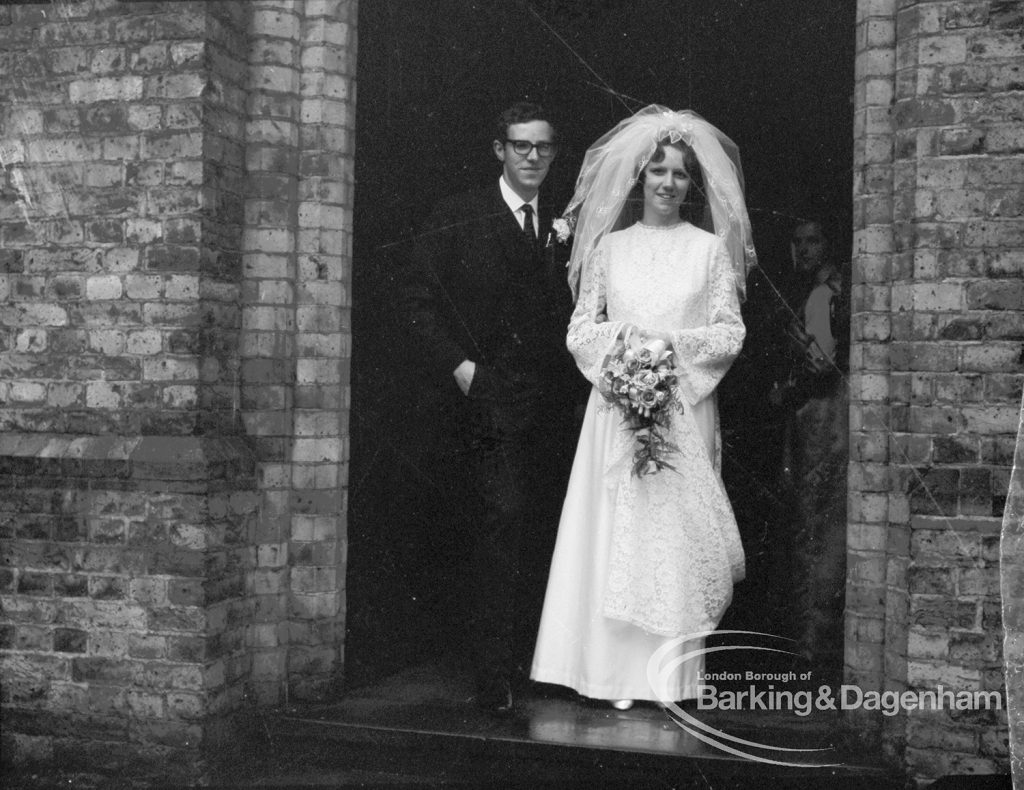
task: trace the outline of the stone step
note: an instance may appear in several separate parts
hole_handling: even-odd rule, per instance
[[[694,712],[694,716],[720,732],[755,743],[791,749],[813,749],[822,751],[799,752],[750,747],[726,740],[726,744],[768,760],[803,763],[799,766],[771,764],[728,753],[702,740],[654,704],[643,703],[624,713],[549,687],[533,686],[518,697],[515,713],[505,719],[493,717],[475,707],[471,684],[428,667],[408,672],[366,689],[349,692],[339,702],[281,709],[264,715],[255,730],[263,734],[258,785],[328,783],[337,786],[398,786],[412,782],[421,786],[508,787],[749,788],[847,788],[851,790],[896,790],[903,785],[876,764],[837,745],[836,718],[796,717],[788,712],[752,713]]]

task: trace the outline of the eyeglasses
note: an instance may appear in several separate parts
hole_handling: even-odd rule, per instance
[[[549,158],[553,156],[557,153],[557,144],[545,141],[536,143],[526,140],[516,140],[506,139],[505,143],[511,145],[516,154],[522,156],[528,156],[535,148],[539,156],[543,158]]]

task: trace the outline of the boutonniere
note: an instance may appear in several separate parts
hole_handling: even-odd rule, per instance
[[[571,218],[562,216],[552,221],[551,230],[549,233],[546,246],[550,247],[557,243],[562,245],[567,244],[573,233],[573,223]]]

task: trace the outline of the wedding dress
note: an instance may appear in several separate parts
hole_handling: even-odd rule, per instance
[[[703,658],[688,661],[676,671],[660,674],[652,686],[647,665],[654,653],[674,639],[680,642],[664,657],[669,660],[702,645],[703,639],[677,640],[684,636],[714,629],[731,598],[733,582],[742,579],[744,562],[737,526],[720,478],[720,439],[714,390],[741,348],[744,335],[734,271],[722,242],[715,236],[686,223],[664,228],[638,224],[603,237],[584,273],[580,294],[569,328],[568,345],[585,377],[596,385],[604,362],[625,326],[671,332],[682,413],[673,412],[667,438],[679,448],[666,459],[676,468],[638,477],[631,472],[636,438],[624,425],[622,414],[594,388],[589,400],[559,526],[531,674],[533,680],[567,686],[590,698],[676,701],[694,697]]]

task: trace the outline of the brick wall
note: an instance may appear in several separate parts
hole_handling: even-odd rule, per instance
[[[4,107],[0,112],[0,452],[0,668],[3,672],[4,757],[136,769],[173,766],[184,778],[202,774],[202,748],[231,742],[228,715],[247,698],[267,702],[325,694],[341,673],[348,388],[350,244],[355,2],[345,1],[146,3],[85,0],[0,7]]]
[[[221,74],[231,74],[244,43],[239,6],[211,4],[203,13],[184,4],[163,6],[85,2],[6,7],[4,73],[9,76],[3,131],[2,270],[6,273],[3,324],[11,329],[5,360],[1,419],[6,430],[51,431],[79,434],[187,434],[230,426],[238,401],[237,348],[242,166],[238,91]]]
[[[0,586],[3,608],[0,630],[5,760],[33,760],[61,767],[163,772],[168,781],[188,780],[196,767],[189,756],[208,741],[219,739],[220,714],[239,705],[244,689],[249,601],[245,594],[255,503],[253,465],[246,448],[236,440],[159,437],[132,438],[10,434],[0,437],[4,494],[0,508],[4,539]]]
[[[912,2],[908,0],[861,0],[858,7],[855,154],[854,320],[851,368],[850,571],[848,582],[847,647],[848,680],[870,688],[1004,690],[999,585],[1000,526],[1013,456],[1022,381],[1024,222],[1020,197],[1024,176],[1019,118],[1024,111],[1020,65],[1024,4],[1017,2]],[[860,714],[860,726],[885,732],[886,754],[921,780],[954,773],[1005,772],[1009,760],[1005,713],[916,712],[890,718]]]

